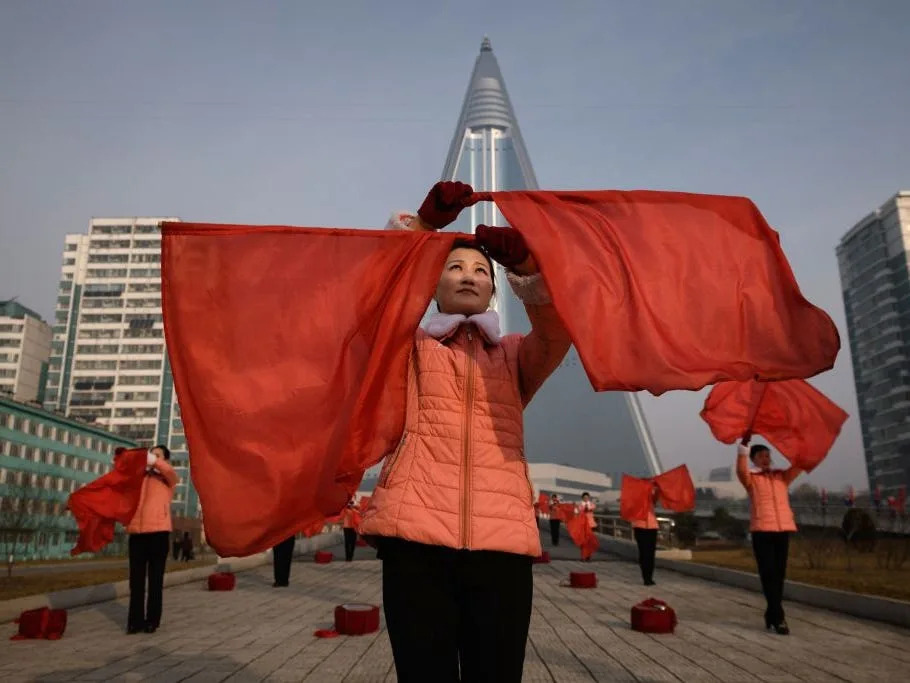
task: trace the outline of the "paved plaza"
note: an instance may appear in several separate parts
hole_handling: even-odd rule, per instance
[[[907,681],[910,670],[910,631],[790,603],[786,605],[792,636],[783,637],[763,632],[761,595],[665,571],[655,577],[659,585],[646,590],[641,584],[636,565],[600,555],[599,561],[584,563],[567,559],[536,566],[534,608],[525,667],[525,681],[777,681]],[[358,561],[316,565],[305,557],[294,563],[290,588],[273,589],[270,565],[238,574],[237,591],[210,594],[200,582],[165,589],[164,623],[156,634],[125,635],[126,601],[109,602],[70,611],[68,631],[62,641],[8,641],[15,628],[10,623],[0,644],[0,681],[254,681],[396,681],[388,637],[384,629],[370,636],[319,639],[312,636],[314,629],[330,628],[335,605],[360,600],[380,604],[381,565],[369,549],[358,548]],[[629,606],[650,595],[667,600],[678,612],[680,624],[675,635],[646,635],[629,630]],[[578,591],[562,586],[572,570],[592,570],[598,573],[599,588]],[[561,546],[557,557],[576,557],[577,549]]]

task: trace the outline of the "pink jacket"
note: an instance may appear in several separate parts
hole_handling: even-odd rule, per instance
[[[175,487],[179,480],[175,471],[165,459],[158,457],[154,467],[162,476],[146,475],[143,481],[138,508],[133,518],[127,526],[127,532],[131,534],[167,531],[172,531],[172,525],[170,507]]]
[[[541,549],[523,443],[523,409],[564,357],[572,342],[551,303],[540,275],[521,278],[510,274],[509,281],[526,308],[533,329],[527,336],[511,335],[495,341],[484,336],[478,327],[468,321],[438,340],[422,329],[417,330],[409,368],[406,428],[397,449],[388,455],[360,527],[363,535],[396,537],[433,545],[472,550],[492,550],[539,556]]]
[[[750,531],[769,532],[792,532],[798,529],[790,506],[788,489],[789,485],[801,472],[798,468],[792,467],[785,470],[774,469],[766,471],[750,470],[747,465],[745,456],[741,455],[737,461],[737,476],[746,489],[750,498],[751,508]]]

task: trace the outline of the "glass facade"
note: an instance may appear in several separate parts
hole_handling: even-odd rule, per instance
[[[910,486],[910,323],[910,270],[907,263],[910,250],[910,192],[901,192],[862,220],[844,236],[837,248],[839,266],[863,442],[870,488],[880,486],[884,495],[896,495],[900,485]]]
[[[649,477],[661,471],[661,464],[638,400],[634,394],[619,392],[594,393],[574,347],[525,411],[526,456],[530,462],[563,464],[609,474],[617,485],[623,473]],[[537,189],[537,182],[499,66],[488,40],[484,39],[471,78],[441,178],[468,182],[478,191]],[[496,303],[504,333],[527,332],[530,326],[523,307],[505,284],[505,274],[497,267],[498,293]],[[477,224],[505,225],[504,219],[491,202],[482,202],[464,211],[451,229],[471,233]]]

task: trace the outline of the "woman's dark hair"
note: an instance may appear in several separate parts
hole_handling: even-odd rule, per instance
[[[770,452],[770,449],[766,446],[762,444],[753,444],[750,449],[750,453],[749,454],[750,460],[754,460],[757,454],[764,452]]]
[[[169,461],[171,456],[170,450],[164,444],[160,444],[155,446],[150,450],[159,449],[162,451],[163,456],[166,461]]]
[[[582,494],[582,498],[586,496],[590,497],[590,494],[587,492],[583,492]]]

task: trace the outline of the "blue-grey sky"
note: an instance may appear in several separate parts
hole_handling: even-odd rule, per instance
[[[835,369],[814,382],[852,415],[829,458],[808,480],[832,488],[866,483],[834,246],[849,227],[900,189],[910,189],[910,39],[910,4],[904,0],[664,0],[565,2],[431,2],[107,1],[54,2],[3,0],[0,4],[0,298],[14,296],[51,318],[65,232],[84,232],[91,216],[170,215],[198,221],[360,226],[381,225],[392,208],[415,206],[440,173],[481,38],[490,35],[542,188],[662,189],[750,196],[778,231],[805,295],[834,316],[845,344]],[[697,416],[705,392],[643,399],[665,465],[686,461],[698,473],[733,460],[731,449],[716,444]]]

